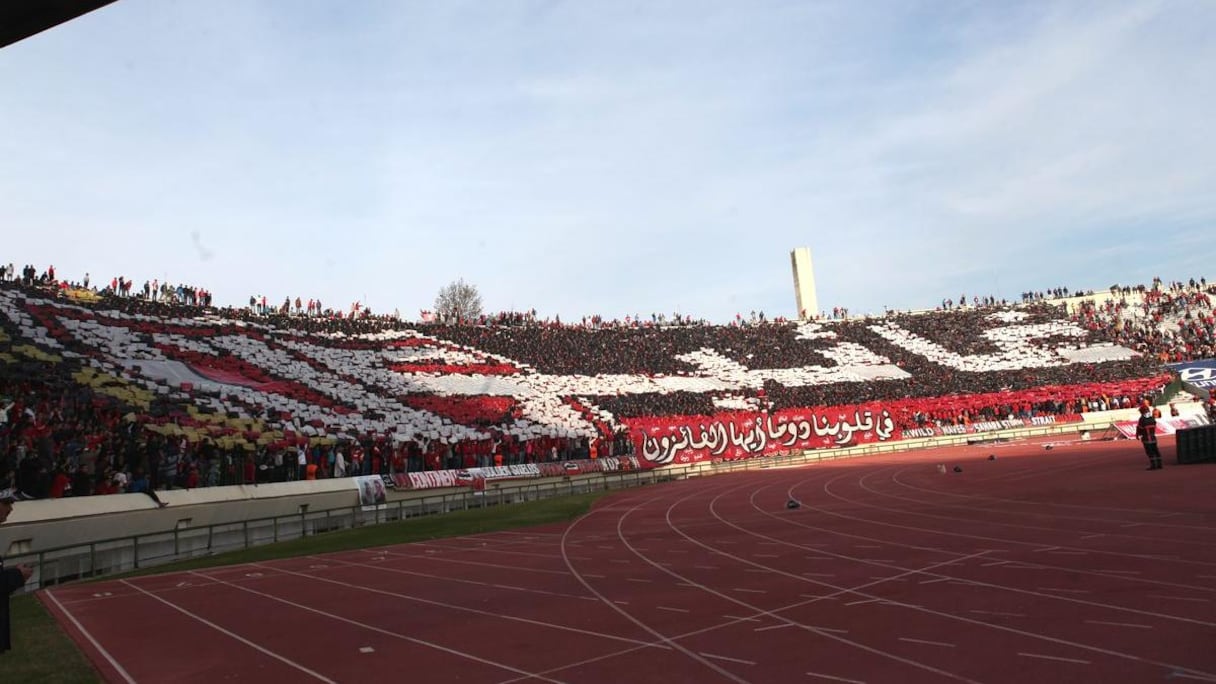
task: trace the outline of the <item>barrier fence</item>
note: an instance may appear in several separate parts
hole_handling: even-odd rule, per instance
[[[1093,429],[1073,424],[1025,428],[1000,434],[954,436],[871,444],[837,449],[820,449],[739,460],[706,462],[649,469],[587,474],[541,481],[508,481],[491,483],[483,492],[465,488],[432,493],[429,489],[409,493],[403,498],[375,506],[354,505],[309,512],[307,504],[301,505],[298,513],[96,540],[6,556],[6,564],[29,564],[35,571],[23,591],[32,591],[64,582],[121,573],[326,533],[459,511],[574,495],[628,488],[730,472],[805,464],[872,454],[973,443],[978,441],[1054,435]]]

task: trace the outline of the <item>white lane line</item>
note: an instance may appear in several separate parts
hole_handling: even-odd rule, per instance
[[[1101,569],[1096,572],[1099,572],[1109,574],[1115,574],[1138,575],[1142,573],[1140,571],[1126,570]]]
[[[583,573],[584,578],[585,577],[598,579],[602,579],[606,578],[606,575],[599,574]]]
[[[1096,534],[1092,534],[1081,537],[1080,539],[1087,539],[1101,537],[1105,536],[1105,534],[1103,533],[1094,533]]]
[[[734,621],[759,622],[760,620],[755,617],[744,617],[729,615],[724,615],[723,618]]]
[[[309,675],[318,680],[332,684],[337,684],[337,682],[305,666],[266,648],[190,611],[125,580],[119,580],[124,584],[191,618],[208,626],[215,630],[297,670]]]
[[[787,622],[763,627],[759,627],[754,629],[755,632],[760,632],[773,630],[778,629],[793,627],[795,624]]]
[[[857,680],[834,676],[826,674],[813,672],[807,672],[807,676],[815,677],[847,684],[867,684],[861,680]]]
[[[1026,617],[1026,615],[1021,613],[991,611],[979,610],[970,610],[970,613],[1010,617]]]
[[[707,565],[697,565],[692,567],[696,569],[709,570],[714,570],[718,569],[717,566]]]
[[[375,650],[373,647],[368,646],[362,647],[358,651],[362,654],[369,654],[374,652]]]
[[[1009,563],[1011,561],[1003,560],[994,561],[989,563],[982,564],[982,567],[990,567],[1004,565]]]
[[[1087,620],[1084,622],[1091,624],[1134,628],[1147,629],[1153,629],[1152,625],[1106,621],[1098,620]]]
[[[686,613],[692,612],[688,609],[678,608],[676,607],[660,606],[655,607],[660,610],[664,610],[673,612]]]
[[[868,599],[864,599],[851,602],[845,604],[846,606],[850,606],[861,605],[880,601],[883,599],[873,598]]]
[[[1053,550],[1048,553],[1056,555],[1073,555],[1075,556],[1086,555],[1089,553],[1085,551],[1061,550]]]
[[[1216,575],[1196,575],[1197,578],[1202,579],[1211,579],[1216,580]]]
[[[1090,593],[1090,591],[1086,590],[1062,588],[1042,587],[1038,587],[1037,591],[1059,592],[1063,593],[1084,594]]]
[[[643,578],[627,578],[627,581],[641,583],[650,583],[654,580]]]
[[[754,554],[754,558],[778,558],[781,556],[778,554]]]
[[[1202,602],[1206,603],[1211,601],[1209,599],[1201,598],[1180,597],[1161,595],[1148,595],[1149,598],[1156,598],[1165,600],[1169,600],[1193,602]]]
[[[135,684],[135,680],[117,661],[67,609],[53,592],[48,589],[45,593],[74,626],[106,660],[128,684]]]
[[[1063,662],[1067,662],[1071,663],[1089,665],[1090,661],[1087,660],[1059,657],[1041,654],[1028,653],[1024,652],[1019,652],[1017,655],[1025,657],[1042,659]]]
[[[757,574],[767,574],[772,572],[772,569],[762,568],[745,568],[743,572],[747,572]]]
[[[956,645],[952,643],[918,639],[914,638],[899,637],[899,640],[914,643],[946,647],[954,648]]]
[[[834,573],[822,573],[808,572],[804,572],[800,575],[810,577],[834,577]]]
[[[709,658],[741,664],[751,665],[755,665],[757,662],[735,658],[703,652],[698,654],[707,658]]]
[[[945,577],[940,577],[933,579],[927,580],[923,580],[918,583],[921,585],[925,585],[932,584],[949,581],[953,580],[955,578]]]
[[[610,562],[614,563],[623,564],[628,564],[633,562],[627,559],[610,559]]]
[[[1173,671],[1166,678],[1174,678],[1189,679],[1209,682],[1216,681],[1212,677],[1197,675],[1179,671]]]
[[[734,588],[733,590],[738,592],[747,593],[757,593],[762,594],[768,592],[765,590],[754,589],[742,588]]]

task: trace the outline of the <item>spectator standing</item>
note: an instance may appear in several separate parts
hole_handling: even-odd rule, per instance
[[[3,557],[0,557],[0,586],[3,590],[5,596],[0,604],[0,654],[12,649],[9,607],[9,596],[25,585],[32,574],[31,567],[24,565],[20,565],[10,568],[4,568]],[[13,509],[13,505],[18,498],[17,492],[11,488],[0,490],[0,525],[5,522]]]

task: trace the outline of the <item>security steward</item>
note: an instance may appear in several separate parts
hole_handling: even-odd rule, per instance
[[[1137,425],[1137,437],[1142,443],[1146,455],[1149,459],[1151,465],[1145,470],[1153,470],[1162,469],[1162,458],[1158,448],[1156,430],[1156,420],[1148,406],[1141,406],[1140,411],[1141,415]]]

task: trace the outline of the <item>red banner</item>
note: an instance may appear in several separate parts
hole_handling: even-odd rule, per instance
[[[647,466],[659,466],[674,463],[689,463],[718,458],[731,460],[788,451],[881,442],[899,438],[898,431],[890,414],[885,408],[858,408],[847,411],[792,409],[761,416],[753,413],[722,414],[713,418],[679,417],[656,419],[633,419],[625,421],[633,433],[638,452]]]

